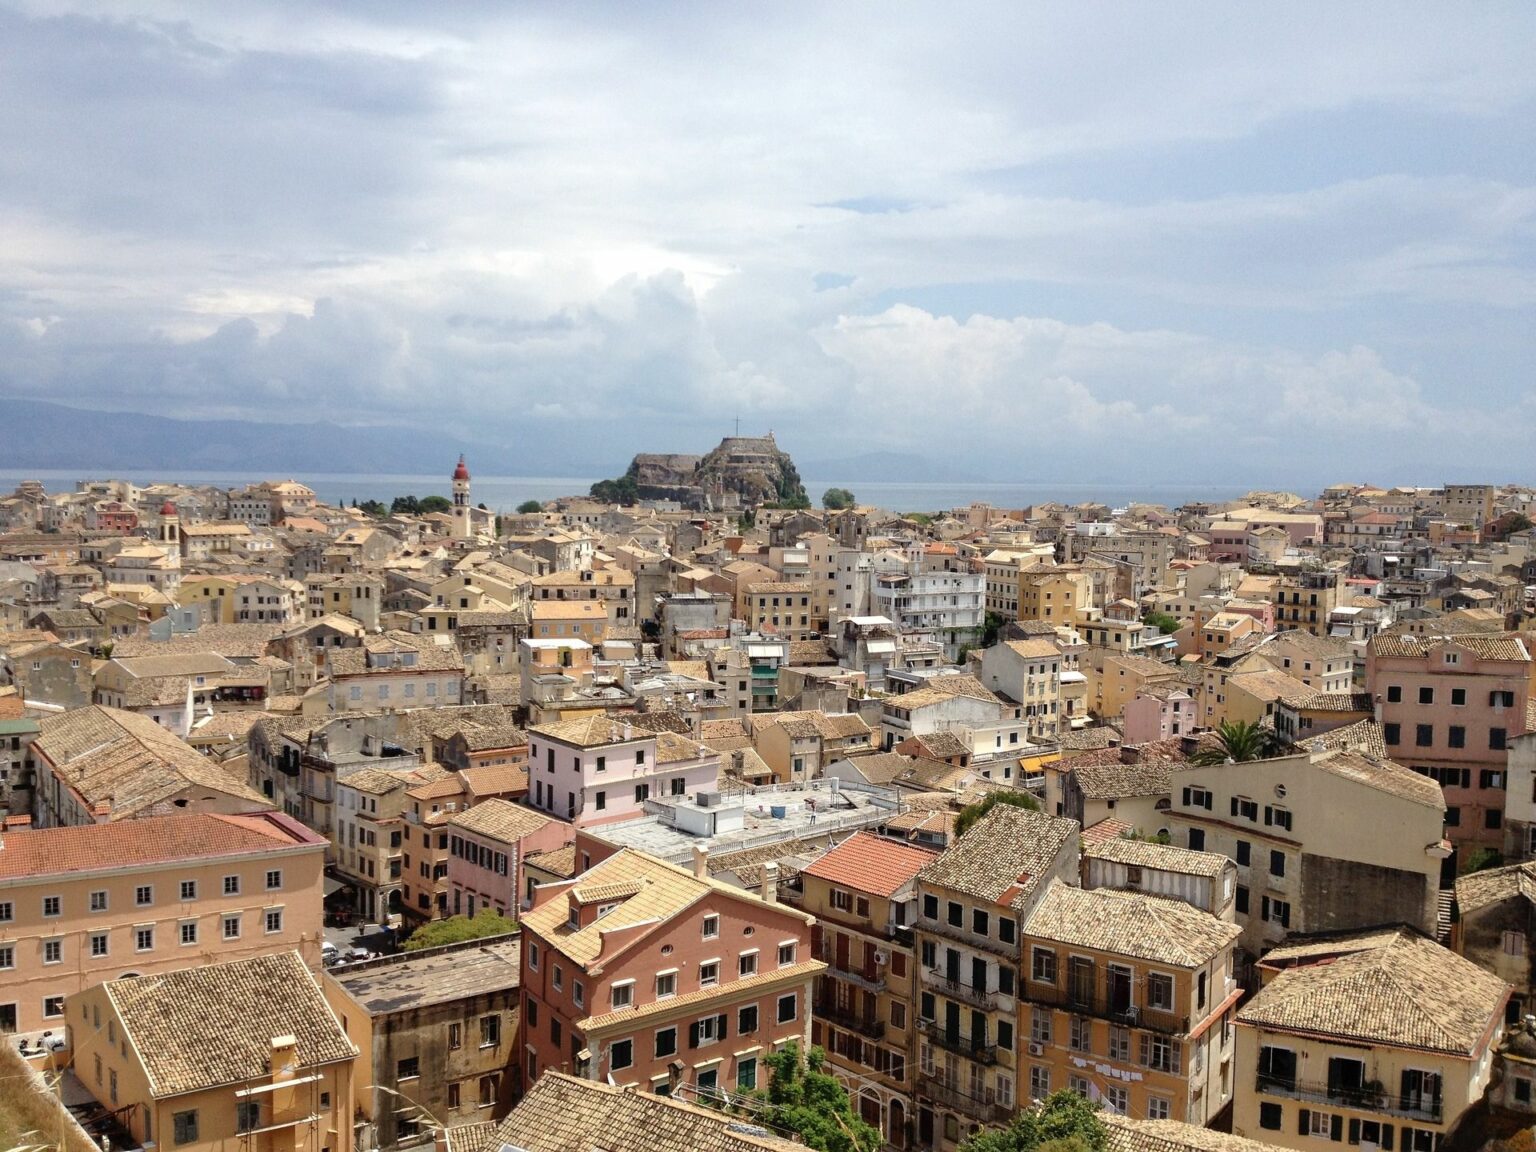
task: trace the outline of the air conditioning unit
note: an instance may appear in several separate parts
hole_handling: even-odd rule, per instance
[[[1030,1042],[1028,1046],[1028,1053],[1032,1056],[1042,1056],[1044,1052],[1044,1045],[1038,1042]]]
[[[889,955],[887,951],[883,950],[876,950],[874,954],[874,961],[877,966],[885,966],[889,961]]]

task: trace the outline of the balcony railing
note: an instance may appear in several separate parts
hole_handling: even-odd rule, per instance
[[[1439,1097],[1403,1096],[1379,1088],[1332,1085],[1261,1074],[1256,1077],[1256,1090],[1261,1093],[1277,1094],[1297,1099],[1436,1122],[1443,1118],[1443,1102]]]
[[[827,937],[823,937],[819,947],[813,948],[813,958],[825,962],[828,966],[825,976],[847,981],[871,993],[883,992],[887,986],[886,974],[880,968],[861,966],[857,968],[839,966],[835,952]]]
[[[1073,1014],[1098,1018],[1129,1027],[1141,1028],[1169,1035],[1183,1035],[1189,1031],[1189,1017],[1159,1008],[1126,1003],[1099,990],[1053,988],[1035,981],[1029,988],[1027,997],[1031,1002],[1058,1007]]]
[[[984,951],[994,955],[1007,956],[1016,961],[1018,953],[1016,945],[1005,945],[994,939],[973,933],[963,926],[950,925],[947,921],[922,917],[917,926],[918,930],[954,941],[975,950]]]
[[[920,1021],[921,1030],[938,1046],[981,1064],[995,1064],[997,1060],[997,1050],[995,1045],[985,1043],[959,1033],[950,1033],[936,1021]]]
[[[1006,1123],[1013,1114],[1013,1109],[998,1102],[992,1089],[984,1089],[984,1096],[979,1099],[955,1086],[946,1083],[936,1078],[922,1077],[919,1081],[918,1094],[937,1104],[986,1123]]]
[[[883,1039],[885,1032],[885,1023],[871,1015],[839,1007],[833,1000],[818,999],[813,1002],[813,1015],[817,1018],[851,1030],[871,1039]]]
[[[928,985],[946,997],[985,1011],[993,1011],[999,1007],[1002,994],[996,990],[987,991],[956,979],[948,978],[941,969],[934,969],[929,971]]]

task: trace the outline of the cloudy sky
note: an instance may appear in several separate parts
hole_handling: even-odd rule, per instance
[[[500,445],[495,471],[613,472],[636,450],[703,450],[729,429],[772,430],[801,459],[906,451],[1000,480],[1243,482],[1536,478],[1536,5],[963,5],[481,4],[468,11],[414,3],[70,4],[70,0],[0,5],[0,336],[0,426],[10,397],[178,416],[406,424]]]

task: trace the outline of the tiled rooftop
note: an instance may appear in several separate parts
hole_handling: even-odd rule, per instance
[[[934,854],[926,850],[910,847],[896,840],[860,831],[828,851],[803,871],[802,875],[815,877],[846,888],[888,899],[911,882],[922,868],[934,860]]]

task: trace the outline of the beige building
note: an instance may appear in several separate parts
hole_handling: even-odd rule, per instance
[[[1178,900],[1106,888],[1087,891],[1054,881],[1024,925],[1026,960],[1019,1029],[1028,1042],[1021,1078],[1027,1080],[1029,1099],[1042,1100],[1063,1087],[1098,1100],[1108,1111],[1121,1115],[1208,1124],[1233,1098],[1233,1015],[1241,993],[1234,977],[1233,951],[1239,927]]]
[[[140,1145],[214,1152],[238,1148],[262,1152],[352,1152],[353,1146],[353,1065],[357,1052],[324,999],[314,976],[296,952],[285,952],[162,974],[112,981],[69,998],[68,1011],[75,1073],[104,1107],[112,1111]]]
[[[813,956],[829,966],[818,979],[813,1009],[812,1043],[825,1048],[832,1071],[848,1086],[856,1112],[884,1135],[889,1147],[907,1148],[917,1067],[915,1004],[918,977],[912,925],[917,915],[916,874],[935,858],[932,852],[866,832],[857,832],[800,872],[802,909],[818,919],[812,931]]]
[[[1462,1114],[1480,1101],[1492,1078],[1492,1056],[1502,1037],[1508,988],[1502,981],[1405,927],[1294,941],[1266,955],[1261,965],[1264,987],[1238,1014],[1237,1095],[1233,1118],[1233,1133],[1297,1149],[1313,1148],[1320,1139],[1403,1152],[1435,1152]]]

